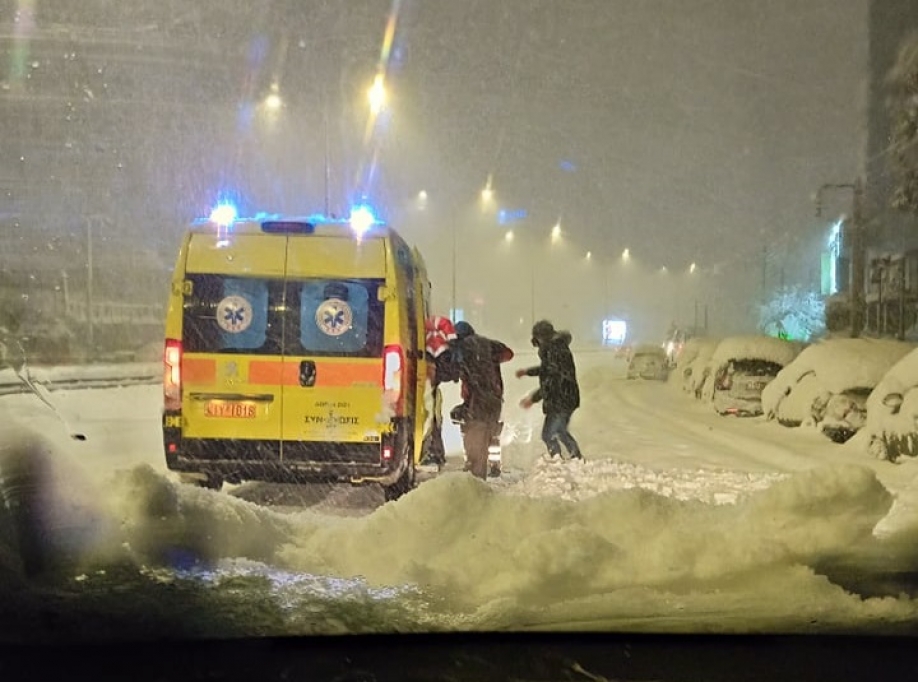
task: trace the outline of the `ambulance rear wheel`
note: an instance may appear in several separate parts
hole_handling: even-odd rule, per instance
[[[212,490],[218,491],[222,489],[224,482],[223,477],[215,474],[208,474],[204,480],[199,484],[203,487]]]
[[[388,486],[383,486],[384,496],[386,502],[397,500],[403,495],[410,491],[414,486],[414,467],[410,464],[396,482]]]
[[[180,476],[182,482],[192,485],[217,491],[222,489],[224,482],[223,477],[216,474],[209,473],[205,475],[184,475]]]

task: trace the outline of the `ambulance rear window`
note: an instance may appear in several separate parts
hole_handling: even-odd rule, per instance
[[[361,279],[349,280],[320,278],[288,281],[260,278],[245,278],[206,274],[188,274],[191,293],[184,298],[183,333],[185,348],[187,352],[261,354],[268,355],[382,357],[384,306],[377,298],[384,279]]]
[[[186,352],[281,354],[281,318],[283,282],[256,278],[244,278],[215,275],[190,274],[187,278],[190,283],[191,294],[185,297],[183,317],[183,335]]]
[[[384,281],[380,279],[343,280],[339,279],[309,279],[287,283],[286,302],[288,313],[298,313],[287,318],[289,327],[286,331],[286,353],[291,354],[329,356],[381,357],[383,344],[383,303],[378,300],[378,290]]]

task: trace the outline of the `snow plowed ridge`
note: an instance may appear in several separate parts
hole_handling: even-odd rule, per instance
[[[68,366],[51,368],[30,368],[29,373],[33,380],[50,390],[97,388],[112,388],[122,386],[155,384],[162,381],[162,365],[158,363],[143,363],[145,364]],[[11,369],[0,370],[0,395],[10,395],[30,391]]]

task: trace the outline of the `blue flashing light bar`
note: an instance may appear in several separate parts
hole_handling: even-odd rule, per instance
[[[210,222],[222,227],[226,227],[230,225],[237,219],[238,215],[236,207],[232,204],[228,203],[221,203],[216,206],[212,210],[209,218]]]

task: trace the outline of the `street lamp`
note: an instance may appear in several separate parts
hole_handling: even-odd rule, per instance
[[[271,86],[271,92],[265,97],[264,104],[267,110],[272,111],[278,111],[282,106],[283,102],[278,92],[279,88],[278,83],[273,83]]]
[[[553,226],[551,233],[551,239],[553,244],[557,243],[561,240],[562,233],[560,221]]]
[[[368,96],[371,113],[375,116],[379,114],[385,105],[387,97],[385,87],[383,74],[377,74],[372,85],[368,91]]]
[[[493,180],[492,174],[488,174],[486,183],[481,193],[482,200],[486,206],[492,204],[494,197],[494,192],[492,184]]]
[[[630,253],[630,249],[626,248],[625,248],[622,253],[621,259],[625,262],[629,261],[631,257]]]

